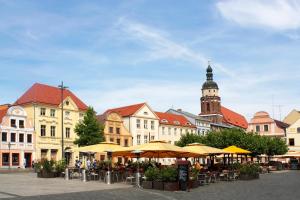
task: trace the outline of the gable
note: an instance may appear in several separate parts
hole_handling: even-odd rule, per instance
[[[156,116],[155,112],[153,112],[151,108],[145,103],[141,108],[134,113],[134,116],[139,117],[147,118],[158,119],[157,114]]]

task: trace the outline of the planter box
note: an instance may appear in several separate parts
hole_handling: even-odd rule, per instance
[[[178,182],[164,182],[164,187],[163,185],[164,189],[164,190],[169,191],[177,191],[178,189]]]
[[[143,181],[142,183],[142,187],[145,189],[152,189],[153,187],[153,181]]]
[[[55,178],[55,173],[53,172],[48,172],[41,170],[43,171],[38,172],[37,175],[38,178]]]
[[[259,173],[258,173],[254,175],[252,175],[240,174],[239,179],[242,180],[250,180],[259,179]]]
[[[195,188],[199,187],[199,182],[196,180],[192,180],[190,181],[191,187],[191,188]]]
[[[161,181],[153,181],[153,189],[162,190],[164,189],[164,183]]]

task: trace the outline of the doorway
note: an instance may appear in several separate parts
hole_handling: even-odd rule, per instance
[[[24,153],[24,157],[26,160],[26,164],[25,168],[31,168],[32,158],[32,153]]]

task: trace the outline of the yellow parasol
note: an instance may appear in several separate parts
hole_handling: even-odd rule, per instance
[[[230,154],[250,154],[251,152],[247,150],[243,149],[233,145],[234,146],[229,146],[229,147],[222,149],[225,151]]]
[[[215,154],[222,154],[227,153],[227,152],[221,149],[216,148],[204,145],[204,144],[197,143],[194,143],[190,144],[186,145],[188,146],[183,147],[183,149],[192,153],[197,153],[197,154],[205,156]]]
[[[89,152],[100,153],[104,153],[110,151],[108,152],[113,152],[118,149],[119,150],[120,150],[126,147],[122,147],[116,143],[110,142],[101,142],[101,143],[94,145],[87,146],[81,147],[80,147],[75,151],[82,152]]]
[[[125,149],[120,149],[113,152],[113,156],[124,156],[133,157],[135,156],[133,152],[138,150],[142,152],[140,156],[140,157],[153,158],[176,158],[187,157],[191,156],[192,153],[194,155],[192,156],[200,155],[198,154],[189,152],[180,147],[170,144],[165,141],[160,140],[156,140],[151,142],[140,145],[129,147]]]

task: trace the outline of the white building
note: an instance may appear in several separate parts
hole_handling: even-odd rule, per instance
[[[191,124],[195,125],[197,129],[196,133],[199,135],[204,135],[211,130],[210,122],[211,121],[207,119],[193,114],[186,111],[184,111],[181,109],[176,109],[178,110],[172,109],[170,109],[166,112],[169,113],[170,113],[184,116],[187,120],[188,119]]]
[[[155,113],[150,107],[147,103],[142,103],[140,104],[136,104],[128,106],[110,109],[105,112],[115,112],[122,116],[124,124],[128,131],[132,134],[133,140],[133,145],[138,145],[146,143],[150,140],[157,140],[158,138],[159,119]]]
[[[10,167],[14,168],[18,168],[31,167],[32,162],[35,158],[35,136],[32,121],[27,120],[27,113],[22,107],[18,106],[11,106],[13,107],[5,106],[0,106],[0,132],[1,136],[0,149],[0,167],[6,168]]]

